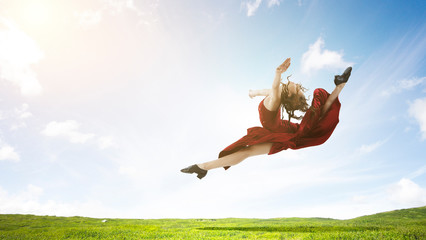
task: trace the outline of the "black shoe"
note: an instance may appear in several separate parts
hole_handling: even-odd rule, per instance
[[[336,86],[347,82],[351,74],[352,68],[353,67],[348,67],[344,72],[342,75],[335,75],[335,77],[334,82]]]
[[[200,179],[201,179],[206,176],[206,175],[208,171],[200,168],[199,169],[198,165],[194,164],[195,165],[192,165],[186,168],[182,169],[181,168],[181,172],[186,173],[191,173],[189,174],[196,173],[197,173],[197,177]]]

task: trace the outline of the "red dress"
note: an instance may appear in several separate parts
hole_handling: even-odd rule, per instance
[[[337,125],[339,121],[339,113],[341,104],[337,98],[333,103],[330,108],[324,116],[320,118],[322,108],[330,94],[324,89],[319,88],[314,90],[314,96],[311,104],[311,108],[306,112],[300,124],[281,119],[281,113],[280,109],[276,111],[272,112],[265,108],[262,100],[259,105],[259,110],[260,120],[263,127],[254,127],[247,129],[247,135],[227,147],[219,153],[219,158],[225,156],[252,145],[263,143],[274,143],[268,154],[269,155],[288,149],[298,149],[322,144],[329,138]],[[225,169],[230,168],[225,166]]]

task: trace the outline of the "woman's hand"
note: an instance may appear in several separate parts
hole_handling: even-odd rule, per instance
[[[250,98],[254,98],[255,96],[255,95],[254,91],[250,89],[249,92],[249,96]]]
[[[277,73],[281,74],[285,72],[289,67],[291,63],[291,58],[287,58],[281,65],[277,67],[276,72]]]

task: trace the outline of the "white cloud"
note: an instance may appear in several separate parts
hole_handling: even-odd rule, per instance
[[[384,96],[389,96],[393,94],[399,93],[404,90],[408,90],[412,89],[417,86],[421,84],[425,81],[426,77],[419,78],[415,77],[415,78],[408,79],[404,79],[397,82],[396,85],[392,86],[391,87],[387,89],[382,91],[381,95]]]
[[[246,7],[247,11],[247,16],[249,17],[254,15],[257,10],[260,6],[262,2],[262,0],[255,0],[251,2],[245,2],[244,6]],[[281,1],[279,0],[268,0],[267,6],[270,8],[274,6],[279,6]]]
[[[0,186],[0,214],[29,214],[42,215],[71,216],[82,216],[103,218],[108,217],[115,217],[120,216],[117,211],[107,208],[99,201],[93,200],[89,200],[85,202],[78,202],[66,203],[50,200],[43,202],[39,198],[44,195],[44,190],[40,187],[30,184],[29,184],[25,190],[17,193],[18,194],[10,194]]]
[[[303,54],[302,59],[301,67],[303,73],[310,74],[311,72],[326,68],[329,69],[343,69],[349,66],[353,65],[353,63],[343,60],[343,53],[341,53],[324,49],[325,42],[320,36],[315,43],[309,46],[309,50]]]
[[[115,145],[114,140],[112,136],[100,136],[96,134],[92,133],[84,133],[79,130],[80,125],[77,121],[73,120],[68,120],[63,122],[59,122],[53,121],[47,124],[45,128],[41,133],[46,136],[51,137],[61,137],[66,139],[72,143],[91,144],[95,144],[101,149],[105,149],[111,147]]]
[[[414,117],[420,126],[420,130],[422,134],[422,138],[423,140],[426,139],[426,98],[422,98],[420,99],[416,99],[414,102],[410,103],[409,109],[408,111],[410,116]]]
[[[6,144],[2,144],[4,145],[0,146],[0,161],[8,160],[15,161],[19,161],[20,159],[20,158],[18,154],[13,147],[10,146]]]
[[[139,12],[139,9],[135,7],[134,2],[133,0],[103,0],[102,2],[104,3],[106,8],[114,15],[118,14],[125,10],[132,10],[138,12]]]
[[[16,130],[20,128],[27,127],[26,121],[34,115],[29,111],[29,106],[27,103],[23,103],[20,107],[16,107],[12,110],[10,110],[0,111],[0,120],[7,120],[2,124],[7,125],[11,125],[10,130]]]
[[[32,117],[32,113],[28,111],[29,105],[25,103],[23,104],[22,104],[21,108],[15,108],[14,113],[16,119],[13,124],[11,128],[11,130],[14,130],[25,127],[27,126],[25,120],[28,118]]]
[[[95,10],[90,9],[88,10],[77,11],[73,14],[78,20],[79,24],[84,27],[89,27],[94,26],[98,24],[102,21],[104,15],[107,14],[113,16],[120,14],[126,11],[130,11],[136,13],[140,19],[140,22],[148,25],[152,22],[156,22],[156,18],[152,15],[158,6],[159,0],[150,1],[143,5],[143,12],[141,8],[136,6],[133,0],[101,0],[99,7]],[[138,2],[139,4],[143,4],[142,2]]]
[[[426,172],[426,165],[424,165],[424,166],[418,169],[409,175],[409,178],[412,179],[422,175]]]
[[[248,2],[245,4],[247,9],[247,15],[248,17],[253,16],[255,12],[256,12],[260,5],[262,1],[263,0],[256,0],[253,2]]]
[[[27,187],[27,191],[23,192],[21,195],[22,198],[29,199],[37,199],[43,194],[44,190],[40,187],[30,184]]]
[[[305,217],[327,217],[339,219],[350,219],[364,215],[368,215],[391,210],[424,206],[426,203],[426,190],[411,180],[403,177],[399,182],[389,185],[377,188],[363,188],[364,190],[358,193],[354,192],[354,195],[345,199],[344,198],[327,204],[315,204],[311,206],[298,209],[296,208],[289,209],[288,213],[290,216]]]
[[[34,40],[27,35],[11,22],[4,19],[0,18],[0,27],[2,24],[4,28],[0,30],[0,78],[11,82],[19,87],[22,95],[37,95],[42,92],[42,88],[37,78],[36,74],[31,67],[34,64],[38,63],[44,56],[44,54],[37,45]]]
[[[125,175],[129,177],[137,179],[141,177],[141,171],[140,171],[134,166],[125,166],[123,165],[119,167],[118,172],[123,175]]]
[[[110,136],[103,136],[98,138],[98,147],[101,149],[105,149],[114,145],[114,142],[112,137]]]
[[[388,191],[391,202],[392,201],[399,204],[403,204],[410,207],[418,206],[422,206],[426,204],[426,189],[421,188],[421,187],[409,179],[403,177],[398,183],[394,184],[390,187]]]
[[[75,12],[74,15],[78,20],[78,23],[83,26],[87,27],[91,26],[96,25],[100,22],[102,18],[102,14],[100,10],[95,11],[91,10],[84,10],[86,11]]]
[[[276,5],[277,6],[281,5],[280,4],[280,0],[269,0],[268,3],[268,7],[271,7]]]
[[[407,79],[402,80],[399,82],[399,86],[403,89],[411,89],[416,86],[422,83],[426,78],[426,77],[421,77],[423,78],[414,78],[406,80]]]
[[[399,182],[389,185],[381,187],[376,187],[372,188],[366,187],[360,192],[354,192],[352,196],[344,198],[339,197],[339,200],[328,203],[313,204],[312,206],[300,208],[294,208],[288,209],[285,214],[288,216],[307,217],[327,217],[339,219],[350,219],[364,215],[368,215],[391,210],[415,207],[424,206],[426,203],[426,190],[415,183],[411,180],[403,177]]]
[[[359,148],[359,152],[363,154],[370,153],[372,152],[381,146],[387,141],[385,140],[380,140],[382,141],[378,141],[374,143],[367,145],[363,145]]]
[[[361,204],[369,202],[368,201],[368,196],[362,195],[356,195],[352,197],[352,201],[355,203]]]
[[[60,122],[53,121],[49,123],[48,123],[44,130],[43,129],[42,134],[51,137],[63,137],[67,139],[72,143],[85,143],[90,139],[94,137],[95,135],[91,133],[81,133],[79,130],[80,124],[73,120],[66,120],[68,121]]]
[[[15,112],[18,119],[24,119],[28,118],[32,116],[32,113],[28,111],[29,105],[25,103],[23,104],[22,104],[21,108],[15,108]]]

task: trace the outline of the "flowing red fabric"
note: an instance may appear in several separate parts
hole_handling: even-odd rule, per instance
[[[321,117],[321,110],[330,94],[322,88],[319,88],[314,90],[314,96],[309,110],[305,114],[300,124],[281,119],[281,113],[280,109],[274,112],[269,111],[265,108],[262,100],[259,105],[259,111],[262,127],[254,127],[247,129],[247,135],[227,147],[219,153],[219,158],[231,154],[249,146],[262,143],[273,143],[268,155],[274,154],[283,150],[289,149],[298,149],[322,144],[330,137],[339,121],[339,113],[341,104],[337,98],[333,103],[325,115]],[[226,169],[230,167],[223,167]]]

